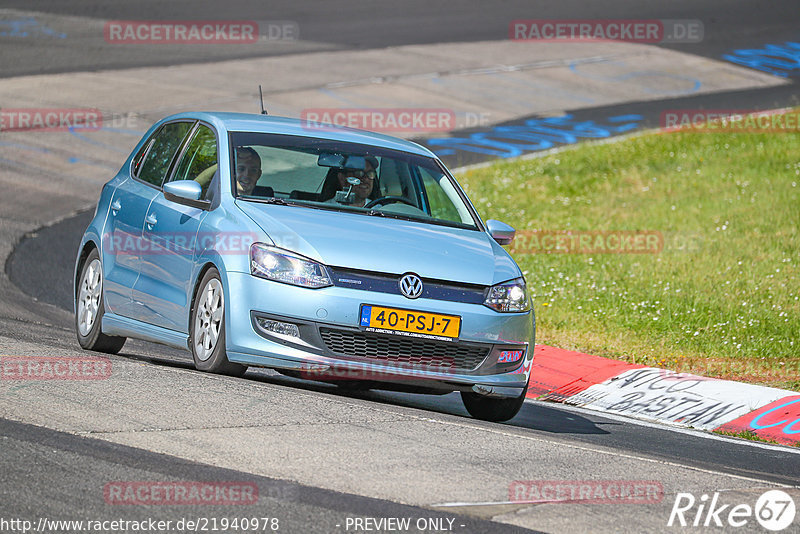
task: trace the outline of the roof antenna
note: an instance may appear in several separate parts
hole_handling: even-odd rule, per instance
[[[261,107],[261,114],[266,115],[269,113],[265,110],[263,100],[262,86],[259,83],[259,92]]]

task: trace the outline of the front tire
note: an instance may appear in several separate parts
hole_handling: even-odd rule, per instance
[[[461,392],[462,400],[466,409],[472,417],[481,420],[493,422],[503,422],[512,419],[520,410],[524,402],[527,391],[527,384],[520,396],[513,398],[494,398],[488,397],[472,392]]]
[[[205,274],[201,281],[192,311],[191,321],[190,342],[192,354],[196,369],[202,371],[233,376],[241,376],[247,371],[247,366],[228,361],[226,353],[224,296],[223,289],[219,274],[215,268],[211,268]]]
[[[119,353],[126,341],[126,337],[109,336],[102,333],[101,328],[104,311],[103,284],[103,271],[98,250],[94,249],[90,253],[83,264],[75,303],[75,324],[77,337],[80,345],[83,349],[112,354]]]

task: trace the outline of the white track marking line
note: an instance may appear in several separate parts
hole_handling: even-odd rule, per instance
[[[353,402],[332,393],[322,393],[331,397],[331,401],[350,406],[376,412],[386,412],[419,421],[476,430],[494,434],[547,444],[556,444],[573,449],[640,461],[676,467],[704,473],[775,486],[782,487],[795,487],[800,488],[800,484],[793,486],[746,476],[723,472],[657,459],[622,453],[612,450],[573,444],[562,441],[527,435],[491,428],[483,427],[473,423],[465,422],[450,422],[405,412],[404,410],[425,410],[420,408],[390,405],[367,400],[362,403]],[[315,392],[295,389],[285,385],[279,385],[301,395],[312,397],[318,396],[321,392]],[[230,378],[222,376],[203,374],[203,378],[209,380],[224,380]],[[796,453],[792,449],[775,446],[774,450]],[[757,443],[746,441],[730,440],[731,442],[745,445]],[[547,403],[548,406],[561,408],[566,405],[558,403]],[[270,386],[277,386],[268,382],[255,382],[255,384]],[[592,411],[591,414],[607,417],[605,413]],[[634,422],[629,418],[619,417],[622,422]],[[523,431],[532,430],[524,427],[513,427]],[[542,403],[531,399],[524,401],[530,403]],[[140,432],[139,431],[115,431],[108,434],[124,432]],[[454,414],[442,414],[447,416],[458,417]],[[571,411],[579,408],[570,407]],[[340,424],[351,424],[345,421]],[[660,425],[652,425],[662,429]],[[680,429],[692,433],[697,431],[688,431]],[[168,433],[171,429],[165,429]]]
[[[525,402],[550,407],[556,406],[566,411],[589,415],[595,415],[615,421],[634,424],[640,426],[675,432],[711,440],[721,441],[729,443],[765,449],[774,451],[800,455],[800,448],[788,446],[771,444],[762,442],[733,438],[713,433],[712,431],[697,430],[676,425],[665,422],[658,422],[641,419],[631,416],[625,416],[556,402],[527,399]]]
[[[795,487],[800,488],[800,485],[793,486],[781,483],[750,477],[728,473],[662,460],[607,450],[581,445],[576,445],[568,443],[553,441],[538,437],[521,435],[513,433],[471,425],[451,422],[439,421],[428,418],[418,417],[418,419],[437,423],[445,425],[465,427],[505,436],[520,438],[525,440],[551,444],[556,443],[561,446],[568,447],[573,449],[640,461],[670,466],[714,475],[727,477],[772,486],[791,488]]]

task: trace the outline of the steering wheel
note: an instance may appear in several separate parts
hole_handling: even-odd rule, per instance
[[[364,206],[364,208],[373,208],[374,206],[379,204],[384,205],[392,203],[401,202],[413,207],[417,208],[417,206],[406,198],[397,196],[385,196],[378,198],[371,201]]]

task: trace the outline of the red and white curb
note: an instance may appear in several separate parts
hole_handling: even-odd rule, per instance
[[[763,438],[789,445],[800,444],[800,393],[792,391],[676,372],[633,364],[537,344],[535,348],[528,398],[561,402],[600,411],[703,430],[719,430],[737,433],[748,430]]]

